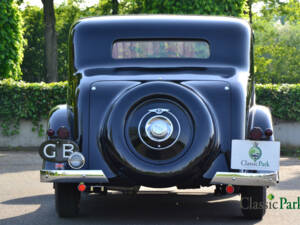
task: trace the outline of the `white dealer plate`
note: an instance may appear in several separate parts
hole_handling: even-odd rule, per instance
[[[272,171],[279,171],[280,151],[280,142],[266,141],[262,141],[240,140],[232,140],[231,164],[231,168],[234,169],[249,170]]]

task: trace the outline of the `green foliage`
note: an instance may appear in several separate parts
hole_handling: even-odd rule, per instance
[[[272,0],[263,0],[264,5],[259,15],[255,15],[253,19],[253,27],[255,35],[255,62],[257,81],[261,83],[300,83],[300,4],[299,0],[290,0],[286,1]]]
[[[261,11],[262,15],[262,19],[263,18],[270,21],[278,21],[278,20],[283,24],[287,23],[294,24],[300,24],[300,1],[298,0],[284,0],[286,1],[278,0],[263,0],[264,4],[265,3]]]
[[[243,14],[246,0],[234,0],[223,2],[216,2],[212,0],[208,1],[201,0],[161,1],[156,0],[152,1],[146,0],[124,0],[119,2],[119,14],[135,14],[146,13],[153,14],[157,13],[182,14],[203,14],[240,16]],[[56,18],[56,26],[58,45],[58,68],[59,80],[66,80],[68,71],[68,40],[69,30],[72,24],[81,17],[107,15],[111,15],[115,6],[112,0],[101,0],[98,5],[96,5],[83,9],[79,7],[80,0],[68,0],[67,3],[62,4],[55,8]],[[30,82],[46,81],[46,72],[44,64],[44,48],[45,42],[44,37],[43,10],[35,7],[26,7],[23,12],[23,16],[25,21],[25,32],[24,36],[27,41],[27,45],[25,47],[24,60],[22,65],[23,79]]]
[[[300,32],[299,3],[295,0],[290,0],[285,3],[278,3],[278,0],[264,0],[266,4],[262,11],[263,16],[254,16],[253,21],[253,26],[255,33],[255,62],[257,81],[260,83],[295,83],[300,82]],[[245,11],[246,1],[242,0],[224,1],[221,3],[215,1],[193,0],[174,0],[170,1],[165,0],[161,1],[155,0],[124,0],[119,2],[119,13],[122,14],[153,14],[158,13],[165,14],[201,14],[242,16]],[[83,9],[79,7],[80,0],[67,0],[69,2],[56,7],[56,27],[58,38],[58,64],[59,80],[66,80],[68,71],[68,38],[69,30],[74,21],[82,17],[105,15],[111,15],[113,6],[112,0],[102,0],[96,5]],[[25,38],[27,42],[24,59],[22,66],[23,76],[23,80],[33,82],[44,81],[46,76],[44,64],[44,41],[43,14],[42,10],[35,7],[28,7],[24,10],[23,15],[25,22]],[[285,21],[284,26],[278,21]]]
[[[246,0],[229,0],[225,1],[203,0],[128,0],[126,1],[120,1],[121,13],[126,14],[136,13],[159,14],[184,14],[207,15],[223,15],[240,17],[244,15],[244,12],[246,8]]]
[[[58,68],[59,80],[62,81],[67,80],[68,68],[68,44],[69,32],[72,25],[75,22],[79,19],[84,17],[97,16],[111,14],[111,12],[107,11],[111,6],[108,1],[102,1],[101,0],[102,4],[97,5],[83,9],[80,9],[79,5],[75,2],[81,2],[79,1],[68,0],[68,4],[62,4],[55,9],[56,19],[57,43],[58,41]]]
[[[24,31],[24,36],[27,41],[27,45],[25,46],[24,59],[22,64],[23,80],[30,82],[38,82],[46,80],[46,72],[44,60],[45,54],[44,24],[43,23],[43,9],[36,7],[28,6],[22,13],[25,22]],[[96,15],[103,15],[108,12],[109,5],[104,4],[104,1],[101,5],[97,5],[84,9],[80,9],[78,3],[80,0],[75,1],[68,0],[68,3],[59,5],[55,10],[56,18],[56,25],[58,48],[58,68],[59,80],[62,81],[67,79],[68,69],[68,45],[69,31],[73,23],[80,18]]]
[[[0,116],[1,120],[0,122],[2,130],[2,134],[7,135],[13,135],[18,133],[18,129],[19,123],[21,119],[29,120],[33,122],[34,128],[41,132],[42,127],[40,127],[39,121],[42,119],[46,119],[50,109],[59,104],[66,103],[66,94],[67,82],[51,83],[47,84],[42,82],[40,83],[26,83],[22,81],[18,82],[11,79],[5,79],[0,81],[0,100],[1,104],[0,109]]]
[[[69,31],[71,26],[75,20],[77,20],[80,10],[76,5],[72,4],[68,4],[66,5],[64,4],[55,9],[56,19],[56,23],[57,39],[58,53],[57,51],[58,59],[58,68],[59,80],[67,80],[68,68],[68,45]]]
[[[296,121],[300,121],[300,84],[256,84],[256,94],[257,104],[265,105],[270,107],[273,116],[280,119],[287,120]]]
[[[22,61],[23,55],[23,48],[24,40],[22,34],[22,20],[21,15],[18,9],[18,6],[14,0],[1,0],[0,3],[0,79],[7,78],[20,79],[22,74],[21,72],[20,65]]]
[[[255,32],[255,59],[256,75],[258,83],[300,83],[300,24],[288,24],[282,25],[279,23],[270,22],[260,18],[261,19],[256,19],[253,25]]]
[[[98,9],[96,8],[100,9],[100,15],[112,15],[114,11],[118,11],[117,6],[117,5],[113,4],[116,2],[113,0],[100,0],[99,2],[99,6],[97,7],[93,6],[95,7],[90,7],[90,9]],[[95,14],[94,15],[95,17]]]
[[[22,14],[24,21],[24,37],[27,42],[25,46],[24,57],[21,67],[23,74],[23,79],[32,82],[36,82],[46,80],[46,72],[44,64],[45,50],[44,26],[43,21],[43,11],[39,7],[27,6]]]
[[[125,1],[120,1],[119,6],[119,14],[138,14],[143,13],[144,5],[144,1],[146,0],[123,0]],[[110,0],[106,0],[104,1],[108,1]]]

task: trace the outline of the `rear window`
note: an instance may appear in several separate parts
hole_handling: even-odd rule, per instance
[[[120,40],[113,43],[112,54],[113,59],[125,59],[148,58],[185,58],[206,59],[210,57],[210,50],[208,42],[201,40]]]

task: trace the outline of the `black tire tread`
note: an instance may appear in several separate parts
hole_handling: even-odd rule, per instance
[[[54,188],[55,186],[55,199],[56,211],[59,217],[74,217],[78,215],[79,211],[80,196],[80,192],[77,189],[77,185],[72,183],[55,183]]]
[[[256,219],[261,220],[263,217],[266,211],[265,205],[266,203],[266,187],[260,186],[249,186],[245,187],[241,187],[241,195],[242,207],[242,212],[245,218],[250,219]],[[253,199],[251,201],[252,205],[257,205],[262,206],[264,207],[254,208],[254,209],[250,207],[250,201],[244,199],[249,199],[249,198]]]

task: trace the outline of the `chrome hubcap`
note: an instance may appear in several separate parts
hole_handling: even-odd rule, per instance
[[[172,135],[173,131],[173,125],[171,121],[166,117],[161,115],[157,115],[150,118],[146,123],[145,128],[146,134],[150,139],[154,141],[161,142],[166,140]]]

